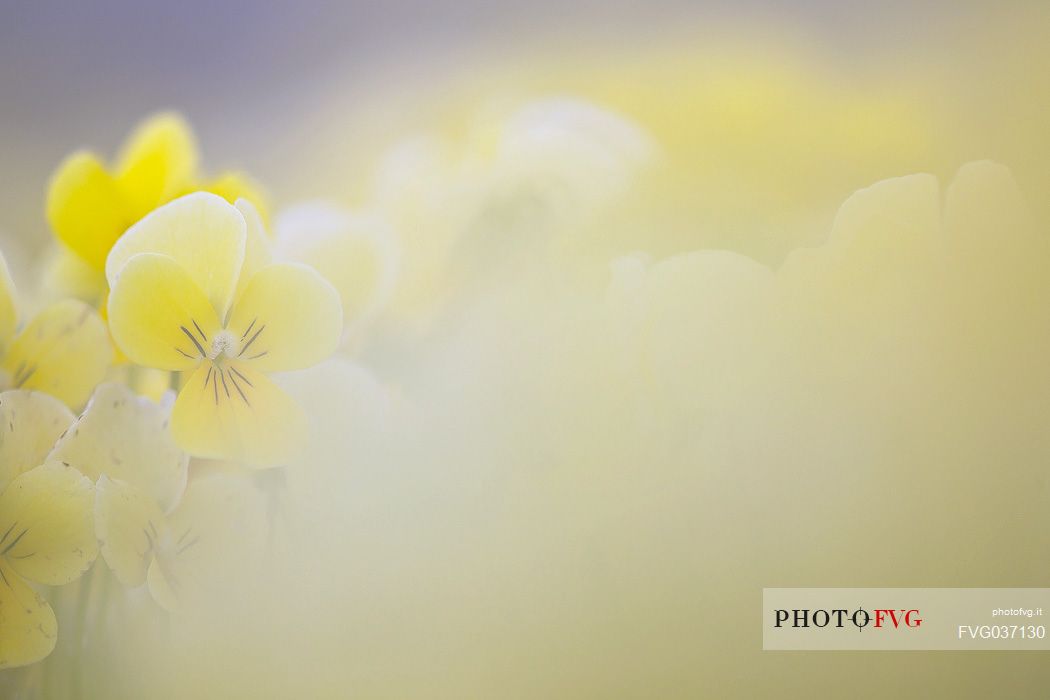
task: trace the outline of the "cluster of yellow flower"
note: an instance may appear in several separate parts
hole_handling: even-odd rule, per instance
[[[192,598],[204,557],[222,542],[244,481],[232,478],[237,469],[287,465],[304,438],[305,422],[299,406],[266,375],[272,372],[301,369],[318,363],[336,349],[342,336],[343,314],[339,291],[314,269],[301,263],[274,261],[259,189],[237,173],[205,181],[199,174],[193,133],[178,116],[164,114],[150,119],[134,133],[111,172],[91,153],[74,153],[55,171],[47,198],[47,218],[64,251],[49,271],[64,298],[45,308],[18,331],[18,308],[8,268],[0,257],[0,349],[3,392],[0,396],[0,669],[29,664],[46,657],[55,647],[58,626],[53,608],[30,583],[59,587],[76,579],[93,564],[99,551],[119,581],[129,586],[147,585],[155,601],[173,610]],[[237,467],[218,470],[192,466],[190,458],[218,460]]]

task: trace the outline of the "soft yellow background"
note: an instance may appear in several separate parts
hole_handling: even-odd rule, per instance
[[[1046,586],[1050,538],[1047,223],[1050,219],[1050,23],[1036,3],[845,4],[711,6],[603,4],[516,6],[204,6],[159,12],[107,2],[88,22],[82,10],[16,9],[0,40],[0,225],[3,248],[23,289],[33,289],[49,238],[42,216],[45,178],[64,153],[85,144],[110,153],[131,124],[156,108],[181,108],[197,126],[209,169],[243,165],[268,186],[275,208],[319,196],[362,209],[381,199],[384,152],[406,138],[429,138],[447,160],[488,157],[500,125],[530,100],[564,95],[590,100],[636,123],[652,140],[654,157],[614,196],[566,210],[533,185],[568,165],[551,157],[480,204],[448,186],[456,167],[409,167],[410,185],[390,207],[406,262],[390,302],[345,358],[286,380],[316,420],[311,453],[286,475],[263,480],[277,514],[272,572],[243,582],[243,596],[169,624],[132,592],[83,654],[91,697],[1044,697],[1050,668],[1041,653],[762,653],[761,588]],[[839,207],[857,189],[912,172],[936,176],[898,182],[852,210],[886,215],[845,221],[836,247],[783,264],[793,250],[827,242]],[[961,165],[984,158],[1008,165],[1030,212],[1027,223],[1002,170],[978,171],[949,216],[945,193]],[[941,213],[970,244],[949,264],[914,243],[939,235]],[[57,655],[78,653],[62,639]]]

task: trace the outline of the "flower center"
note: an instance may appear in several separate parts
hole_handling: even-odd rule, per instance
[[[227,355],[232,356],[238,344],[234,335],[227,330],[222,330],[215,335],[212,341],[211,349],[208,355],[208,359],[214,360],[221,355]]]

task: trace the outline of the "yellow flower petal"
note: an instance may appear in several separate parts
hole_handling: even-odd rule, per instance
[[[161,113],[150,118],[136,128],[125,144],[117,163],[116,178],[127,199],[136,212],[145,213],[184,191],[191,183],[197,167],[198,157],[196,142],[191,129],[181,116],[171,113]]]
[[[93,154],[81,151],[71,155],[62,163],[51,178],[47,198],[47,219],[57,238],[94,268],[103,269],[108,252],[113,244],[134,220],[134,214],[130,213],[129,205],[117,183]]]
[[[164,565],[160,559],[153,558],[148,568],[147,575],[148,587],[152,596],[157,603],[168,612],[175,613],[180,611],[181,607],[173,585],[168,579],[164,572]]]
[[[244,475],[212,474],[191,481],[179,506],[169,517],[170,546],[162,547],[148,573],[150,589],[158,603],[167,609],[197,608],[210,602],[221,605],[221,601],[245,581],[251,581],[257,575],[267,537],[266,504],[263,496]]]
[[[293,263],[277,263],[262,269],[252,277],[233,309],[227,328],[238,339],[239,347],[236,355],[239,359],[252,362],[261,371],[282,371],[310,367],[335,352],[342,332],[342,311],[338,293],[331,284],[310,267]]]
[[[165,393],[171,389],[173,376],[170,371],[144,367],[135,367],[128,381],[129,386],[138,394],[151,399],[156,402],[160,402]]]
[[[64,246],[57,246],[58,249],[47,263],[44,274],[45,278],[45,287],[57,298],[75,298],[97,308],[104,302],[109,288],[103,271],[91,265],[78,255]]]
[[[75,579],[92,564],[97,554],[97,543],[94,530],[94,491],[92,482],[73,468],[58,462],[48,462],[15,478],[0,496],[0,556],[18,573],[29,580],[46,585],[62,585]]]
[[[132,257],[141,253],[154,253],[169,256],[182,266],[210,301],[219,317],[223,318],[232,298],[245,254],[246,225],[242,213],[219,196],[205,192],[197,192],[177,199],[156,209],[127,230],[112,248],[106,262],[106,274],[111,288],[115,287],[119,274]]]
[[[894,260],[913,250],[927,249],[937,240],[931,240],[939,231],[941,221],[940,184],[934,176],[925,173],[883,180],[856,192],[843,203],[836,214],[829,240],[830,245],[843,247],[850,260],[865,260],[865,256],[870,255],[873,263],[881,263],[887,259]]]
[[[239,277],[235,298],[239,297],[249,281],[254,274],[271,263],[272,259],[269,242],[263,222],[257,209],[251,202],[245,199],[238,199],[235,205],[245,219],[246,225],[246,246],[244,260]]]
[[[148,568],[153,559],[157,546],[168,529],[164,517],[156,502],[141,490],[126,482],[111,479],[103,474],[96,486],[94,516],[95,527],[105,561],[124,585],[132,587],[138,586],[145,582]]]
[[[928,273],[933,269],[932,262],[939,255],[941,220],[939,182],[932,175],[919,174],[885,180],[854,193],[839,208],[827,243],[818,247],[797,249],[788,256],[777,273],[780,303],[819,322],[826,322],[828,312],[841,313],[856,327],[878,328],[885,320],[915,306],[915,300],[929,296],[926,288],[935,279]]]
[[[73,421],[74,416],[62,402],[49,395],[22,390],[13,390],[0,393],[0,493],[4,490],[12,479],[22,473],[43,463],[56,441]]]
[[[103,383],[95,390],[84,412],[58,441],[48,459],[69,463],[94,481],[104,475],[134,484],[163,509],[168,510],[174,505],[184,489],[187,476],[188,456],[175,443],[168,428],[170,410],[137,395],[123,384]]]
[[[345,324],[366,320],[386,304],[392,294],[397,277],[399,258],[395,236],[390,226],[378,216],[355,214],[325,203],[311,203],[297,206],[283,212],[277,222],[276,252],[283,257],[310,265],[331,283],[340,294]]]
[[[238,199],[245,199],[251,202],[258,212],[264,224],[269,220],[267,200],[262,188],[259,184],[243,173],[228,171],[221,174],[214,179],[204,184],[203,189],[218,195],[222,197],[231,203],[235,203]]]
[[[180,446],[194,456],[234,460],[258,467],[267,467],[287,463],[305,437],[305,422],[300,406],[250,363],[226,363],[221,366],[209,362],[204,364],[191,375],[176,400],[172,415],[172,433]]]
[[[1043,231],[1036,225],[1027,202],[1010,169],[1002,165],[989,161],[978,161],[965,164],[957,172],[945,194],[944,211],[945,242],[955,258],[968,259],[985,268],[1016,269],[1020,265],[1026,271],[1035,270],[1044,273],[1048,243]]]
[[[9,272],[5,257],[0,252],[0,354],[5,350],[12,339],[17,328],[18,316],[14,285]]]
[[[47,307],[34,318],[16,338],[3,362],[3,366],[10,374],[13,387],[44,391],[60,399],[73,409],[82,406],[92,390],[103,378],[113,356],[108,332],[105,325],[97,313],[84,303],[74,300],[64,300]]]
[[[36,662],[48,656],[54,648],[57,637],[57,622],[52,609],[44,599],[28,585],[0,557],[0,669],[22,666]]]
[[[220,324],[214,309],[201,289],[187,271],[172,258],[164,255],[145,253],[135,256],[125,265],[110,294],[107,307],[113,340],[133,362],[150,367],[168,370],[184,370],[194,367],[210,352],[211,344]]]

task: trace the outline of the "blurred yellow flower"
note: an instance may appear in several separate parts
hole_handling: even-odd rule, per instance
[[[62,291],[101,304],[105,294],[105,280],[101,274],[110,248],[129,226],[158,206],[195,189],[214,191],[232,202],[241,196],[250,199],[260,208],[264,204],[259,187],[240,173],[226,172],[209,181],[200,175],[197,143],[190,126],[177,113],[160,113],[145,120],[129,136],[112,168],[108,169],[94,153],[84,150],[73,153],[58,166],[49,183],[46,208],[48,221],[55,235],[65,248],[51,265],[49,281]]]
[[[194,479],[187,488],[178,506],[167,515],[149,494],[129,482],[102,476],[96,486],[95,521],[103,557],[122,583],[131,587],[147,582],[151,595],[166,610],[174,612],[188,606],[199,606],[216,597],[215,592],[224,587],[228,574],[238,573],[258,562],[265,543],[265,501],[243,475],[218,473]]]
[[[742,253],[766,264],[777,265],[793,247],[817,244],[839,203],[854,190],[873,180],[934,166],[952,167],[937,154],[939,112],[913,96],[904,80],[881,82],[875,74],[861,78],[846,68],[844,76],[814,62],[811,51],[786,39],[740,42],[715,35],[683,44],[670,39],[659,48],[592,53],[583,49],[574,61],[532,61],[523,68],[523,80],[539,91],[572,91],[645,126],[664,156],[595,228],[579,233],[573,251],[599,257],[643,249],[657,258],[701,248],[723,248]]]
[[[53,408],[54,418],[38,415],[35,430],[26,432],[16,444],[46,453],[45,445],[54,443],[46,462],[70,465],[93,482],[97,480],[92,516],[105,561],[124,585],[139,586],[148,579],[155,598],[170,611],[177,601],[216,585],[214,577],[224,579],[239,562],[235,552],[260,551],[265,532],[265,516],[261,498],[250,482],[227,475],[223,479],[199,478],[187,490],[188,456],[173,440],[169,426],[172,401],[153,402],[116,383],[104,383],[97,388],[83,414],[74,420],[66,409],[43,402],[43,406]],[[6,462],[18,465],[33,461],[33,455],[3,453]],[[25,420],[26,411],[13,412],[0,418]],[[25,426],[14,421],[10,430],[22,432]],[[44,401],[43,395],[27,394],[28,400]]]
[[[107,381],[96,388],[84,411],[56,441],[47,459],[70,464],[95,482],[102,476],[128,481],[144,491],[166,511],[174,507],[185,488],[189,457],[172,439],[169,428],[172,393],[159,403],[138,395],[125,385]]]
[[[0,669],[25,665],[46,657],[54,648],[57,635],[57,622],[51,606],[27,582],[56,586],[65,584],[75,579],[92,564],[98,552],[93,523],[93,495],[91,482],[72,467],[57,460],[45,460],[48,450],[72,419],[70,411],[56,399],[34,392],[12,390],[0,394]]]
[[[777,274],[779,311],[802,364],[820,368],[821,381],[854,376],[859,362],[864,361],[865,377],[850,384],[851,396],[858,401],[866,390],[871,404],[886,403],[885,411],[895,411],[893,387],[917,392],[933,400],[970,392],[986,403],[1012,396],[1011,412],[1019,416],[1031,386],[1039,386],[1046,375],[1044,355],[1037,350],[1050,344],[1050,318],[1035,300],[1045,299],[1050,292],[1046,269],[1050,256],[1050,242],[1009,168],[989,160],[964,164],[945,187],[934,175],[917,174],[880,181],[853,194],[841,207],[825,245],[793,251]]]
[[[21,331],[17,333],[18,316],[13,287],[5,261],[0,253],[0,388],[20,388],[44,391],[60,399],[73,408],[81,407],[97,383],[101,381],[112,359],[112,351],[105,325],[97,313],[84,303],[70,299],[57,302],[42,310]]]
[[[175,403],[171,426],[177,442],[192,455],[240,461],[256,466],[270,466],[287,461],[304,434],[300,408],[266,376],[269,372],[299,369],[318,363],[337,348],[342,328],[342,312],[337,291],[313,269],[297,263],[269,263],[258,218],[249,204],[239,200],[237,208],[214,194],[199,191],[160,207],[131,228],[112,248],[105,267],[112,291],[108,303],[110,325],[115,342],[133,362],[149,367],[189,373]]]
[[[275,253],[280,258],[304,263],[314,268],[332,284],[340,294],[344,317],[344,326],[348,335],[357,334],[386,307],[397,282],[399,263],[399,247],[394,231],[384,218],[376,214],[350,211],[325,202],[311,202],[297,205],[282,211],[276,220]]]
[[[399,237],[398,275],[388,303],[393,315],[425,316],[441,303],[488,274],[500,279],[538,256],[554,265],[564,264],[566,241],[580,237],[581,230],[629,192],[643,172],[659,158],[659,148],[644,128],[620,114],[584,100],[562,96],[530,101],[510,109],[493,108],[471,118],[460,133],[429,132],[400,142],[383,154],[371,183],[373,206],[388,219]]]
[[[188,125],[177,115],[163,114],[152,118],[135,130],[123,148],[111,174],[96,155],[86,151],[76,151],[62,162],[51,179],[47,199],[47,217],[58,239],[98,270],[103,267],[108,250],[126,228],[145,213],[189,187],[194,177],[198,159],[197,149]]]

